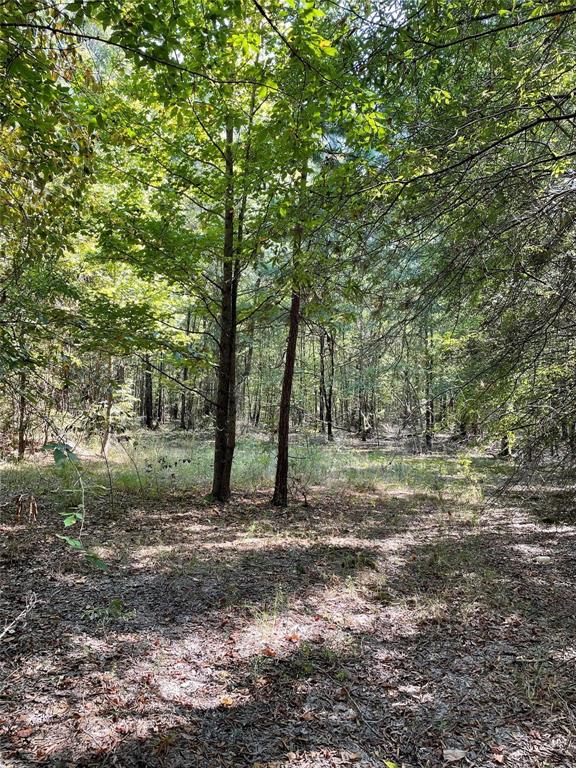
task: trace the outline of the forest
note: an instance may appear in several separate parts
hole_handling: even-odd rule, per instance
[[[571,0],[0,0],[0,767],[74,768],[443,768],[575,768],[576,760],[576,6]]]

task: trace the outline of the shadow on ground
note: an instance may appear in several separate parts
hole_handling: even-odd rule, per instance
[[[460,764],[479,768],[573,766],[576,687],[574,679],[576,595],[576,529],[548,527],[502,498],[471,522],[456,505],[449,513],[436,494],[358,492],[317,498],[310,509],[297,506],[278,517],[258,494],[237,499],[228,511],[171,500],[170,509],[129,507],[115,521],[97,520],[94,535],[111,558],[108,573],[91,572],[62,547],[57,564],[51,524],[33,531],[6,526],[9,553],[21,546],[20,555],[2,562],[1,615],[12,617],[29,591],[39,595],[38,606],[1,647],[1,753],[5,766],[156,766],[160,767],[389,766],[428,768],[445,765],[444,750],[457,749],[465,753]]]

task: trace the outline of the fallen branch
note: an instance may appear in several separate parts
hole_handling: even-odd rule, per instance
[[[35,606],[37,602],[37,598],[36,594],[32,592],[26,598],[26,606],[11,622],[6,625],[0,634],[0,643],[6,635],[13,630],[16,625],[21,621],[25,619]]]

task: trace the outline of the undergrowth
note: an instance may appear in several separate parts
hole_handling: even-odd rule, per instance
[[[28,493],[48,501],[55,511],[64,514],[79,503],[78,470],[81,474],[88,499],[107,499],[108,506],[113,510],[116,498],[127,495],[145,498],[157,498],[184,491],[208,494],[212,475],[212,443],[189,434],[173,431],[151,433],[139,431],[132,440],[112,443],[107,462],[90,450],[90,446],[77,446],[80,462],[74,467],[53,464],[44,452],[19,463],[4,463],[0,477],[0,495],[5,499],[12,494]],[[406,488],[428,494],[440,508],[449,511],[455,505],[482,502],[486,485],[499,482],[499,462],[467,457],[394,455],[384,448],[365,449],[352,442],[327,444],[300,435],[290,446],[291,493],[293,500],[306,502],[309,493],[320,486],[330,489],[381,495],[390,494]],[[272,440],[266,437],[242,436],[236,447],[232,483],[237,492],[251,492],[272,488],[274,480],[276,446]]]

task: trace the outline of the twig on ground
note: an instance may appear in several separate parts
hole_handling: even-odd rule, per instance
[[[13,630],[16,625],[21,621],[25,619],[28,614],[33,610],[37,602],[37,597],[35,593],[31,591],[26,598],[26,606],[12,621],[5,625],[4,629],[0,633],[0,643],[6,635]]]

